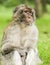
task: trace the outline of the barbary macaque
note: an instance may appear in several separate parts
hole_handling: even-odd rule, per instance
[[[2,53],[1,60],[1,64],[4,65],[36,65],[42,61],[39,59],[37,46],[38,36],[38,30],[35,24],[35,18],[36,20],[35,13],[34,9],[31,8],[24,4],[21,5],[17,6],[14,11],[13,13],[13,17],[12,21],[6,29],[3,36],[1,50],[1,55]]]

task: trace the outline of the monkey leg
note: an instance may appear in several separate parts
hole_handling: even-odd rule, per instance
[[[29,49],[31,50],[29,51],[26,59],[26,65],[36,65],[35,54],[34,50],[33,49]]]
[[[20,55],[22,63],[22,65],[26,65],[26,62],[25,62],[27,55],[27,51],[28,53],[27,49],[18,49],[18,51]]]
[[[22,63],[20,55],[18,52],[19,51],[13,50],[15,51],[11,53],[6,55],[2,55],[1,64],[4,65],[22,65]]]
[[[18,52],[19,51],[14,51],[13,59],[14,65],[22,65],[22,63],[20,55]]]
[[[26,60],[26,65],[38,65],[38,60],[40,62],[39,56],[38,58],[36,51],[35,53],[35,50],[31,49],[30,50],[28,53]]]

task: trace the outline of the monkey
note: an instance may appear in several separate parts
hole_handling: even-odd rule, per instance
[[[22,5],[17,6],[13,12],[13,16],[12,21],[7,27],[4,32],[2,40],[1,51],[1,64],[4,65],[36,65],[41,62],[40,58],[39,58],[37,46],[38,36],[38,30],[35,24],[35,22],[36,18],[34,9],[33,9],[28,6],[24,4],[20,4]]]

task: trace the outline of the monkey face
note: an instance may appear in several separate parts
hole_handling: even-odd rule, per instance
[[[33,14],[31,10],[27,9],[26,9],[22,11],[24,12],[21,14],[21,16],[22,18],[20,19],[24,19],[21,21],[24,21],[29,24],[32,22],[33,22]]]
[[[20,22],[26,22],[28,24],[32,23],[33,21],[34,23],[35,17],[35,11],[29,7],[25,5],[21,5],[17,7],[14,11],[14,18],[16,18],[20,20]]]

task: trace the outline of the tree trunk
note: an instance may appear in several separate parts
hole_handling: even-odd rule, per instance
[[[39,17],[41,16],[41,5],[40,0],[34,0],[35,4],[35,6],[36,16]]]
[[[41,0],[42,4],[42,9],[43,13],[46,13],[47,11],[46,4],[46,0]]]

